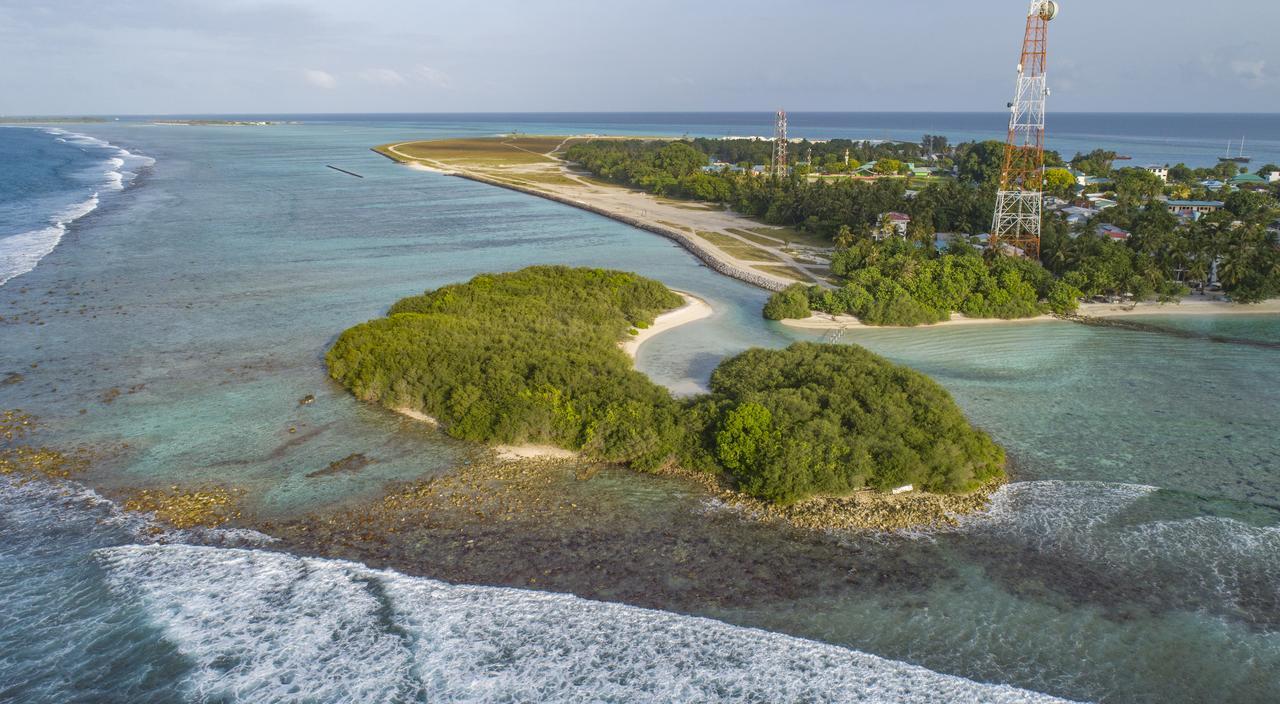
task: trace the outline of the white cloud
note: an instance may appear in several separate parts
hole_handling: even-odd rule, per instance
[[[326,89],[332,89],[336,87],[337,81],[333,75],[325,71],[314,69],[308,69],[304,71],[304,78],[307,83],[315,87]]]
[[[375,68],[362,71],[357,74],[360,79],[366,82],[378,85],[389,86],[397,86],[405,84],[407,81],[401,74],[394,70],[386,68]]]
[[[415,76],[419,79],[440,88],[452,88],[452,82],[449,76],[443,72],[428,66],[419,66],[415,72]]]
[[[1235,76],[1249,81],[1266,81],[1268,77],[1265,60],[1235,60],[1230,63],[1230,69]]]

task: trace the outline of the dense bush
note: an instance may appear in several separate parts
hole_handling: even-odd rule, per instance
[[[713,374],[711,394],[680,402],[635,369],[618,344],[632,327],[649,324],[660,311],[680,305],[681,299],[657,282],[623,272],[559,267],[533,267],[514,273],[482,276],[397,302],[386,316],[345,330],[326,355],[331,375],[363,399],[419,410],[438,419],[447,433],[457,438],[488,443],[549,443],[645,470],[677,461],[690,468],[729,474],[748,494],[783,503],[816,494],[913,484],[934,491],[963,491],[998,473],[1004,456],[985,434],[971,428],[946,392],[921,374],[889,363],[858,347],[797,344],[786,350],[750,350],[726,362]]]
[[[709,450],[747,493],[780,503],[818,494],[839,494],[866,487],[883,490],[907,484],[932,491],[949,492],[968,490],[1001,473],[1004,453],[986,434],[971,427],[945,389],[920,373],[891,363],[857,346],[798,343],[784,350],[751,349],[721,364],[711,377],[711,396],[695,402],[717,410],[719,419]]]
[[[763,310],[763,315],[766,319],[773,320],[795,319],[807,317],[810,311],[807,287],[802,284],[794,284],[784,290],[774,293],[767,302]]]
[[[956,181],[930,183],[913,198],[907,197],[908,179],[897,178],[872,181],[847,179],[810,181],[798,174],[785,178],[771,178],[749,173],[703,170],[712,155],[733,164],[743,160],[757,164],[769,162],[771,143],[748,140],[697,140],[692,141],[596,140],[575,143],[566,151],[566,158],[598,176],[659,195],[725,203],[738,212],[777,225],[791,225],[828,237],[835,237],[842,227],[860,232],[874,227],[886,211],[907,211],[929,231],[974,231],[989,224],[995,189]],[[904,151],[901,143],[860,144],[853,153],[876,159]],[[827,143],[812,146],[817,154],[835,146]]]
[[[677,450],[677,405],[666,391],[635,370],[617,343],[631,327],[651,322],[658,312],[681,305],[681,299],[659,283],[630,273],[559,267],[532,267],[516,273],[478,276],[465,284],[453,285],[397,302],[386,317],[351,328],[342,334],[326,356],[331,375],[363,399],[419,410],[438,419],[449,434],[460,439],[497,443],[546,443],[582,451],[603,459],[652,466]]]
[[[807,289],[807,303],[801,311],[795,287],[774,296],[766,307],[765,317],[775,319],[807,317],[810,309],[837,315],[853,315],[866,324],[911,326],[946,321],[954,311],[976,318],[1021,318],[1035,316],[1047,310],[1063,313],[1074,310],[1081,293],[1069,284],[1054,279],[1050,273],[1036,263],[1020,258],[1002,256],[986,261],[973,248],[959,247],[948,253],[936,254],[932,250],[896,238],[881,242],[862,240],[835,255],[831,271],[842,278],[842,286],[834,291],[815,286]]]

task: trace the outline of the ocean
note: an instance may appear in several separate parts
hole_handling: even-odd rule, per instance
[[[151,165],[154,161],[95,138],[57,128],[43,130],[9,129],[0,140],[0,156],[7,168],[0,173],[0,285],[30,270],[58,244],[70,224],[96,209],[103,198],[126,187],[136,176],[137,170]]]
[[[20,408],[41,418],[40,445],[94,448],[98,459],[78,485],[0,483],[0,701],[910,701],[1273,701],[1280,697],[1280,454],[1274,424],[1280,356],[1271,348],[1051,322],[921,330],[866,330],[844,338],[933,376],[1010,451],[1013,479],[988,510],[947,531],[875,537],[833,536],[817,542],[759,529],[651,478],[621,472],[580,490],[608,493],[618,538],[653,546],[652,591],[590,586],[590,563],[613,559],[577,525],[545,526],[546,535],[460,557],[425,544],[412,571],[301,554],[252,531],[163,532],[98,494],[126,487],[223,484],[246,490],[246,510],[272,521],[370,500],[392,483],[441,476],[466,461],[467,447],[355,399],[326,379],[321,357],[338,331],[380,314],[397,298],[486,271],[557,262],[630,269],[709,300],[717,314],[654,339],[640,350],[638,367],[679,392],[700,388],[719,359],[748,347],[822,337],[762,321],[763,292],[713,273],[669,241],[575,209],[463,180],[405,169],[367,150],[374,144],[406,139],[501,133],[766,134],[770,115],[603,115],[271,116],[303,124],[266,127],[158,127],[137,119],[50,128],[0,128],[0,279],[0,409]],[[1145,161],[1211,164],[1229,136],[1246,133],[1256,164],[1280,160],[1280,130],[1274,116],[1055,116],[1049,146],[1067,152],[1105,146]],[[796,136],[916,139],[927,131],[962,139],[1001,135],[1000,115],[885,115],[792,115]],[[1151,318],[1199,332],[1280,341],[1280,315]],[[502,560],[546,561],[570,554],[582,569],[548,577],[540,591],[512,587]],[[361,472],[311,478],[307,475],[357,451],[374,460]]]

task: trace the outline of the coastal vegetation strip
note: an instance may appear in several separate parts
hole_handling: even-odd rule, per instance
[[[835,316],[852,316],[867,325],[915,326],[949,321],[956,312],[970,318],[1021,319],[1050,313],[1065,314],[1074,312],[1083,293],[1066,281],[1058,279],[1036,262],[1021,257],[999,256],[984,258],[973,246],[957,242],[944,254],[895,237],[884,241],[861,240],[837,252],[830,267],[842,285],[835,289],[795,286],[773,295],[763,310],[764,317],[775,320],[808,318],[812,310]]]
[[[1081,300],[1176,301],[1213,278],[1234,303],[1250,303],[1280,295],[1280,254],[1268,225],[1277,215],[1274,198],[1261,191],[1232,192],[1221,211],[1187,223],[1170,212],[1145,170],[1111,169],[1103,154],[1076,155],[1080,167],[1112,175],[1117,205],[1085,223],[1069,223],[1060,212],[1047,213],[1044,224],[1044,267],[1003,252],[982,252],[983,241],[962,233],[983,231],[988,223],[1001,150],[996,142],[949,145],[934,136],[920,144],[849,142],[845,140],[806,144],[810,163],[796,163],[787,178],[764,175],[745,167],[749,161],[766,157],[768,142],[748,140],[513,137],[385,145],[380,151],[418,163],[591,210],[675,239],[720,272],[777,292],[799,282],[806,285],[812,311],[862,324],[911,326],[959,320],[1037,318],[1047,313],[1070,314]],[[927,158],[948,167],[952,176],[933,178],[914,192],[898,173],[907,168],[905,160]],[[1070,191],[1073,183],[1061,157],[1050,154],[1045,188],[1051,192]],[[1128,239],[1097,235],[1095,229],[1122,227]],[[862,175],[859,160],[877,165]],[[795,311],[787,319],[805,319],[810,313]],[[776,225],[767,228],[738,214]],[[885,215],[901,212],[896,226]],[[838,178],[818,179],[815,170]]]
[[[721,364],[712,377],[710,394],[678,400],[635,369],[619,345],[633,329],[645,329],[660,312],[680,306],[683,300],[657,282],[624,272],[533,266],[515,273],[488,275],[400,301],[383,317],[344,331],[327,355],[331,375],[361,398],[396,408],[411,408],[433,418],[453,437],[494,445],[550,445],[579,452],[585,457],[652,472],[677,466],[723,479],[753,498],[784,505],[817,496],[839,496],[865,489],[884,491],[909,484],[923,490],[952,493],[969,492],[1002,475],[1003,453],[984,432],[971,428],[945,390],[921,374],[890,363],[858,347],[797,344],[785,350],[749,350]]]
[[[998,142],[947,145],[944,139],[926,137],[920,145],[852,143],[842,139],[801,145],[807,161],[793,163],[784,175],[751,166],[769,162],[769,143],[763,140],[585,141],[571,145],[566,158],[597,176],[666,198],[682,198],[719,205],[791,229],[785,238],[816,237],[836,249],[832,269],[845,291],[814,290],[814,309],[833,314],[853,314],[869,324],[913,325],[937,322],[959,311],[970,317],[1028,318],[1048,308],[1061,313],[1073,306],[1066,298],[1127,297],[1136,300],[1175,300],[1187,294],[1190,286],[1219,285],[1234,303],[1252,303],[1280,295],[1279,186],[1246,182],[1219,201],[1177,199],[1210,197],[1195,180],[1213,174],[1181,167],[1167,168],[1168,185],[1150,169],[1112,168],[1113,154],[1095,152],[1074,158],[1077,167],[1100,176],[1073,175],[1058,155],[1049,153],[1044,189],[1057,197],[1044,219],[1042,267],[992,263],[995,286],[974,269],[965,281],[937,273],[958,263],[955,257],[984,247],[1003,150]],[[908,243],[912,265],[889,273],[877,260],[882,239]],[[915,183],[898,177],[906,168],[903,157],[934,161],[951,175]],[[850,154],[876,160],[865,178]],[[992,249],[986,258],[1021,258],[1020,253]],[[885,258],[901,260],[908,252],[896,247]],[[941,294],[938,286],[958,285],[967,290]],[[1030,300],[1025,284],[1035,287],[1039,300]],[[835,178],[815,178],[817,171]]]

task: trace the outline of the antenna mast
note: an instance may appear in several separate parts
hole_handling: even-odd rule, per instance
[[[1042,213],[1046,98],[1049,94],[1046,80],[1048,23],[1058,15],[1059,4],[1051,0],[1032,0],[1028,13],[1014,102],[1009,103],[1010,119],[1000,184],[989,244],[997,253],[1007,245],[1021,251],[1026,257],[1039,259]]]
[[[776,114],[775,131],[772,173],[777,176],[785,176],[788,172],[788,163],[787,152],[788,148],[787,125],[787,118],[785,110],[780,109]]]

